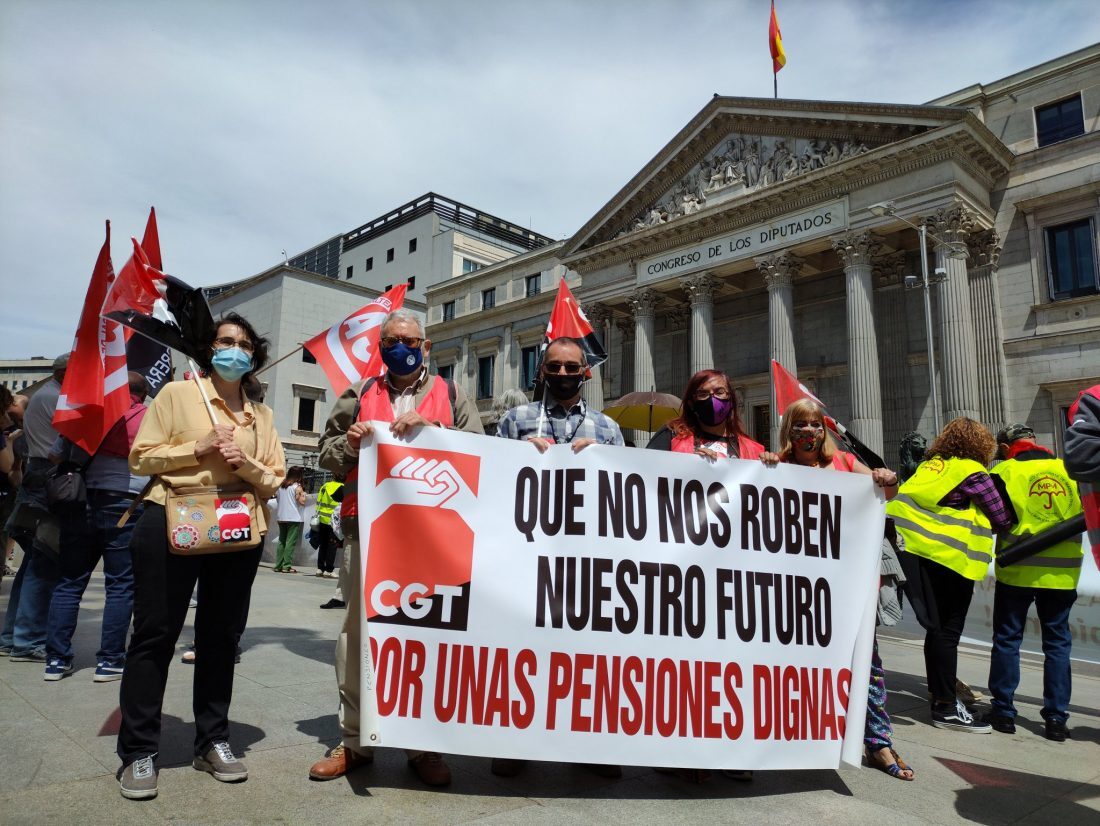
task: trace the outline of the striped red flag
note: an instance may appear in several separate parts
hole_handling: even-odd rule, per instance
[[[115,277],[110,255],[110,221],[106,225],[106,237],[95,264],[80,319],[53,421],[56,430],[90,454],[96,451],[107,432],[130,407],[126,355],[126,338],[122,325],[100,317],[106,295]]]
[[[400,284],[387,291],[337,324],[319,334],[302,346],[319,362],[336,394],[341,394],[350,386],[367,378],[381,376],[385,370],[381,357],[379,342],[382,322],[387,314],[402,307],[408,284]]]
[[[782,41],[782,37],[773,0],[771,6],[771,13],[769,27],[769,48],[773,64],[773,74],[777,74],[786,64],[786,56]]]

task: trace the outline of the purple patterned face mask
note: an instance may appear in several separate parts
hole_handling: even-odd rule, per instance
[[[732,411],[734,403],[732,399],[721,399],[712,395],[708,399],[702,400],[694,399],[691,404],[693,412],[704,425],[714,426],[726,421]]]

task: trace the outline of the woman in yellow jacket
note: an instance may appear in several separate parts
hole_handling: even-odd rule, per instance
[[[956,697],[957,650],[976,581],[983,579],[994,554],[994,534],[1011,526],[1015,517],[986,468],[997,448],[992,434],[978,422],[961,416],[949,422],[930,447],[915,473],[902,485],[897,496],[887,504],[887,511],[905,541],[905,552],[917,556],[919,582],[913,582],[912,570],[907,568],[907,590],[917,589],[923,595],[923,610],[917,613],[926,632],[924,649],[928,686],[932,696],[932,720],[935,727],[964,732],[989,733],[991,726],[977,720]]]

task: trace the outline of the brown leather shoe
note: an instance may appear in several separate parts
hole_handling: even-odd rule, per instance
[[[359,753],[340,745],[332,749],[327,756],[314,764],[309,771],[309,777],[314,780],[326,781],[341,777],[353,769],[373,763],[373,753]]]
[[[439,787],[449,785],[451,781],[451,774],[450,770],[439,753],[431,752],[424,752],[415,757],[409,759],[409,765],[423,783],[429,786]]]

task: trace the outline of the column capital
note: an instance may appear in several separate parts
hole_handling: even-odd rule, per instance
[[[649,289],[641,289],[632,294],[628,299],[630,307],[635,319],[648,318],[653,318],[655,313],[656,306],[660,299],[660,295],[657,291]]]
[[[720,285],[719,280],[706,273],[701,273],[681,279],[680,284],[689,296],[692,306],[702,303],[712,303],[715,292]]]
[[[610,307],[600,302],[589,302],[581,305],[581,310],[592,326],[595,330],[600,331],[612,314]]]
[[[633,338],[635,330],[635,323],[632,317],[622,316],[615,316],[613,322],[618,329],[623,339],[628,340]]]
[[[686,324],[690,314],[689,307],[682,305],[677,305],[666,310],[664,314],[667,320],[667,323],[670,329],[678,330],[686,327]]]
[[[939,240],[935,247],[936,251],[945,253],[950,257],[965,258],[966,254],[961,247],[952,248],[952,245],[965,244],[975,227],[974,213],[962,203],[956,202],[948,206],[939,208],[933,215],[924,217],[922,221]]]
[[[905,265],[905,252],[901,250],[888,252],[880,250],[878,254],[871,258],[873,282],[878,286],[889,287],[899,285],[904,277]]]
[[[790,288],[803,263],[802,259],[787,250],[772,255],[753,259],[763,277],[768,290],[771,291],[782,288]]]
[[[856,265],[869,265],[873,256],[881,246],[877,236],[867,230],[860,232],[849,232],[831,239],[832,246],[846,269]]]
[[[993,271],[998,270],[999,258],[1002,249],[1000,237],[994,229],[972,234],[967,240],[969,256],[972,263],[972,268],[988,267]]]

